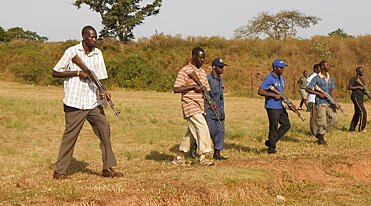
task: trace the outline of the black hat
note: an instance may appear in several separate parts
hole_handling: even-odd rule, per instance
[[[221,67],[228,66],[228,65],[224,63],[222,59],[218,58],[214,59],[212,62],[212,66],[216,66]]]

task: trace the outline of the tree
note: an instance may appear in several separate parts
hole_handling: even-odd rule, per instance
[[[6,41],[6,33],[4,29],[0,26],[0,41]]]
[[[346,33],[342,28],[338,28],[338,29],[329,33],[328,32],[328,36],[336,36],[344,38],[353,38],[353,36]]]
[[[24,31],[23,28],[18,27],[14,27],[7,30],[6,35],[6,41],[10,41],[14,39],[23,39],[33,41],[45,42],[49,39],[46,37],[39,36],[36,32],[28,31],[30,30]]]
[[[257,37],[262,35],[266,35],[271,38],[276,39],[283,39],[287,37],[295,37],[297,33],[297,28],[308,28],[318,23],[321,19],[315,16],[307,16],[299,11],[294,10],[290,11],[281,11],[275,15],[271,15],[267,12],[262,12],[256,17],[249,21],[248,25],[241,26],[234,31],[234,35],[236,38],[247,37]]]
[[[100,37],[117,37],[121,41],[127,42],[134,39],[133,28],[143,23],[144,18],[150,16],[158,14],[161,6],[162,0],[153,0],[152,4],[143,5],[142,0],[76,0],[74,4],[77,8],[81,8],[81,5],[84,4],[88,5],[91,9],[99,13],[102,19],[102,23],[104,27],[100,32]]]

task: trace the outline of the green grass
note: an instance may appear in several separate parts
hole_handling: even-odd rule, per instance
[[[10,82],[0,82],[0,116],[7,116],[0,123],[0,205],[60,205],[64,204],[77,205],[371,205],[370,173],[371,169],[370,154],[370,133],[346,132],[351,120],[339,114],[339,126],[325,135],[328,146],[318,146],[309,133],[309,113],[301,112],[307,120],[303,123],[293,112],[288,113],[293,126],[277,145],[278,153],[274,155],[268,155],[264,142],[268,135],[268,123],[263,98],[255,99],[225,96],[226,128],[225,148],[221,153],[230,159],[226,161],[217,161],[214,167],[204,167],[197,165],[197,160],[192,160],[187,156],[190,166],[180,167],[170,164],[186,131],[186,121],[182,118],[179,94],[136,91],[118,89],[111,91],[117,109],[123,113],[116,117],[109,107],[105,111],[111,126],[111,141],[118,163],[117,170],[124,173],[124,177],[115,179],[104,178],[100,176],[102,164],[98,138],[94,134],[87,121],[78,139],[68,173],[72,180],[56,181],[52,177],[64,128],[63,97],[63,88],[24,85]],[[344,102],[342,106],[347,114],[352,115],[354,105]],[[286,201],[278,201],[276,195],[285,196]],[[371,111],[371,103],[366,103],[367,110]],[[370,131],[370,121],[367,126]]]

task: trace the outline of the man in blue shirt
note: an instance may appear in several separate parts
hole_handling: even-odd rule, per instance
[[[290,129],[291,125],[289,119],[288,114],[286,110],[282,104],[281,96],[277,94],[270,90],[269,86],[274,86],[278,91],[283,92],[284,86],[285,81],[282,75],[284,71],[285,66],[288,66],[281,60],[277,59],[272,63],[273,71],[265,78],[260,87],[258,91],[258,95],[265,96],[265,108],[266,108],[269,121],[269,137],[265,144],[268,148],[268,153],[272,154],[276,153],[276,144],[289,129]],[[280,124],[280,127],[277,125]]]
[[[219,58],[215,58],[212,63],[212,72],[206,75],[210,86],[210,91],[209,93],[213,101],[215,102],[218,115],[222,124],[221,125],[215,113],[211,109],[209,103],[205,102],[206,119],[211,137],[214,145],[214,153],[213,158],[216,160],[226,160],[229,158],[223,157],[219,152],[224,149],[225,126],[224,125],[225,120],[224,103],[223,89],[224,89],[222,77],[221,76],[223,72],[224,66],[228,66]],[[197,144],[194,144],[191,148],[190,155],[194,158],[196,154]]]
[[[309,93],[317,95],[315,101],[317,109],[317,119],[318,131],[316,136],[318,139],[318,144],[325,145],[326,141],[324,140],[324,136],[326,132],[337,125],[337,115],[336,110],[339,110],[340,106],[339,104],[333,105],[331,103],[326,97],[325,95],[315,89],[318,86],[324,91],[331,95],[333,99],[336,99],[334,91],[335,91],[335,85],[333,77],[329,73],[330,67],[327,61],[320,61],[321,72],[317,76],[312,79],[305,90]]]

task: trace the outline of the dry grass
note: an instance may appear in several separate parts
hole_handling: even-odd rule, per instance
[[[339,114],[339,127],[327,134],[328,147],[318,146],[309,134],[309,121],[302,123],[294,113],[289,112],[293,127],[278,145],[278,154],[268,155],[263,143],[267,136],[267,119],[263,104],[263,99],[255,99],[226,96],[227,132],[224,155],[231,159],[227,161],[217,161],[216,166],[206,168],[193,164],[187,167],[175,167],[171,162],[186,128],[186,122],[181,118],[180,95],[169,93],[142,92],[117,89],[112,91],[114,102],[122,113],[118,118],[107,108],[106,113],[111,125],[113,148],[119,163],[116,169],[124,173],[124,177],[116,179],[108,179],[100,176],[101,166],[101,155],[98,138],[95,137],[88,123],[84,127],[79,137],[68,175],[73,179],[65,181],[52,180],[52,174],[55,164],[64,127],[64,115],[62,107],[63,89],[59,87],[40,87],[0,81],[0,116],[8,116],[0,121],[0,169],[0,205],[32,204],[39,205],[211,205],[371,205],[371,199],[371,168],[370,133],[347,133],[350,119]],[[353,109],[352,104],[343,103],[344,110],[351,116]],[[285,197],[286,201],[280,201],[275,197],[279,194]],[[371,112],[371,103],[366,103],[366,109]],[[310,114],[301,112],[308,120]],[[371,130],[369,121],[367,127]]]

